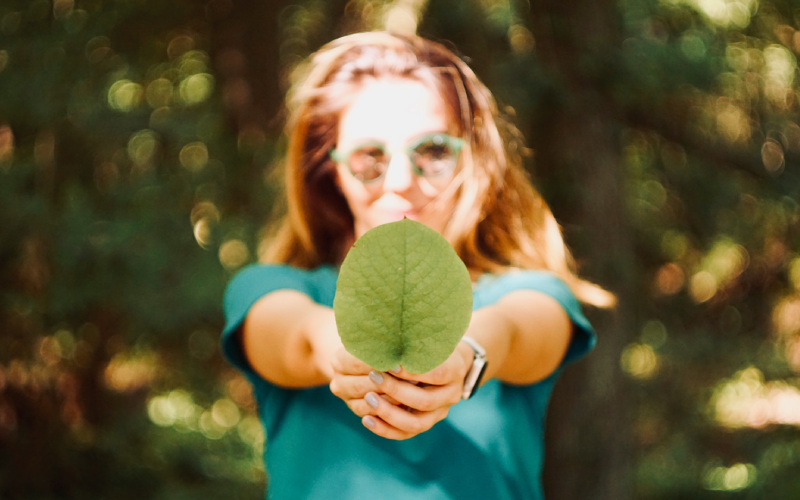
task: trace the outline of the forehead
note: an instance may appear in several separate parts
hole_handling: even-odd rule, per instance
[[[340,116],[338,131],[338,146],[341,148],[366,139],[378,140],[391,145],[401,145],[422,134],[433,132],[444,132],[448,130],[449,121],[444,102],[439,94],[427,85],[417,80],[392,78],[388,79],[367,80],[355,94],[349,106],[345,108]]]

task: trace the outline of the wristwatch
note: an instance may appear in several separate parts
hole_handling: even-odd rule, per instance
[[[474,359],[472,365],[465,378],[462,393],[462,399],[466,400],[470,398],[474,395],[478,388],[487,366],[486,351],[472,338],[465,336],[460,339],[468,344],[472,349],[474,353]]]

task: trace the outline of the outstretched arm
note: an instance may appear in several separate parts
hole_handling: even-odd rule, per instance
[[[301,388],[327,384],[333,375],[331,363],[337,350],[342,347],[336,328],[333,309],[315,303],[311,298],[300,292],[292,290],[279,290],[267,294],[252,306],[244,322],[242,332],[242,344],[245,355],[257,373],[270,382],[284,387]]]
[[[518,290],[508,294],[492,306],[480,310],[474,315],[467,334],[476,340],[486,349],[489,365],[486,376],[517,385],[526,385],[542,380],[551,374],[563,360],[571,339],[572,323],[564,308],[552,297],[544,293],[528,290]]]

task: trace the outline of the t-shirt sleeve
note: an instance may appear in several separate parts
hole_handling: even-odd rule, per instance
[[[289,289],[298,291],[315,298],[315,287],[308,271],[298,269],[283,265],[263,265],[256,264],[247,267],[240,271],[229,283],[226,289],[223,300],[223,309],[225,320],[225,325],[222,333],[221,344],[223,354],[230,363],[252,380],[258,377],[245,356],[240,342],[236,334],[242,325],[251,307],[261,298],[271,292],[283,289]]]
[[[593,328],[583,313],[580,303],[568,285],[556,275],[550,272],[542,271],[515,271],[498,276],[482,293],[481,301],[486,305],[495,303],[506,294],[516,290],[531,290],[541,292],[555,299],[563,308],[569,317],[573,325],[572,337],[566,354],[560,365],[561,366],[579,359],[592,350],[596,343],[596,335]]]

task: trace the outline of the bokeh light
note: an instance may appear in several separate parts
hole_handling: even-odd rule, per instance
[[[758,6],[758,0],[661,0],[665,3],[681,3],[693,6],[708,17],[713,23],[721,27],[734,27],[745,28],[750,22],[751,16],[755,13]]]
[[[219,211],[215,205],[208,201],[201,201],[194,206],[190,215],[190,219],[193,229],[193,233],[197,242],[202,248],[207,249],[214,243],[214,228],[220,221],[220,215]]]
[[[796,58],[793,53],[783,46],[774,44],[764,49],[763,54],[764,65],[763,72],[765,85],[764,90],[766,96],[775,104],[785,108],[787,93],[791,91],[797,66]]]
[[[699,32],[688,31],[682,35],[680,41],[680,46],[682,51],[690,60],[699,62],[703,60],[707,53],[707,49],[705,41]]]
[[[148,104],[154,109],[167,106],[172,102],[173,94],[173,86],[171,81],[165,78],[157,78],[148,84],[146,91],[146,96]]]
[[[104,377],[105,382],[108,387],[118,392],[128,392],[147,387],[151,385],[153,381],[158,375],[158,367],[157,356],[152,352],[144,352],[132,355],[127,353],[118,354],[110,361],[105,370]]]
[[[53,14],[56,19],[63,19],[69,16],[73,12],[74,6],[74,0],[53,0]]]
[[[772,317],[774,326],[778,334],[785,338],[800,332],[800,295],[791,295],[780,300],[774,307]]]
[[[629,344],[623,351],[620,359],[620,363],[623,370],[631,376],[637,379],[646,380],[653,378],[657,373],[660,364],[658,356],[650,345],[644,344]]]
[[[753,366],[739,372],[731,378],[718,385],[711,400],[711,404],[716,421],[725,427],[734,428],[748,427],[762,428],[768,425],[783,425],[800,426],[800,389],[783,381],[765,382],[762,372]]]
[[[689,240],[684,234],[674,230],[666,230],[661,237],[661,250],[665,257],[676,260],[682,259],[690,247]]]
[[[133,134],[128,142],[127,149],[127,153],[128,157],[135,167],[137,172],[145,172],[151,170],[159,149],[159,143],[157,134],[151,130],[146,129]]]
[[[719,284],[715,276],[711,273],[707,271],[701,271],[692,276],[689,289],[692,299],[697,303],[705,302],[711,299],[718,291]]]
[[[198,141],[185,145],[181,150],[179,156],[180,161],[184,168],[192,172],[197,172],[204,168],[208,162],[209,158],[207,147],[203,142]]]
[[[708,468],[703,477],[704,485],[706,489],[714,491],[737,491],[745,489],[755,483],[757,479],[757,468],[752,464],[737,463],[729,467],[718,466]]]
[[[241,416],[239,409],[235,403],[229,399],[223,398],[214,403],[211,409],[211,414],[214,421],[220,426],[224,428],[229,429],[237,425]]]
[[[794,289],[800,292],[800,257],[795,256],[792,260],[788,267],[788,271],[790,281],[793,285]]]
[[[726,98],[719,98],[717,107],[716,124],[721,136],[730,143],[745,142],[749,140],[752,134],[748,112],[739,105],[734,103]]]
[[[0,125],[0,168],[8,169],[13,161],[15,144],[14,143],[14,135],[12,129],[6,125]]]
[[[762,161],[766,169],[773,174],[778,174],[783,170],[784,164],[784,150],[779,142],[772,140],[768,140],[763,143],[761,150]]]
[[[384,30],[402,33],[415,34],[417,30],[421,9],[427,2],[427,0],[394,0],[386,9],[383,22]]]
[[[242,441],[249,444],[254,447],[254,451],[259,457],[263,450],[263,446],[265,439],[265,434],[261,423],[256,416],[249,415],[241,419],[237,427],[237,431]]]
[[[213,242],[213,225],[209,218],[202,218],[193,225],[193,233],[198,245],[205,249],[209,248]]]
[[[130,112],[137,108],[142,100],[143,90],[141,85],[125,78],[114,83],[108,90],[108,104],[114,109],[124,112]]]
[[[668,337],[668,332],[666,326],[661,321],[653,319],[646,322],[643,326],[641,332],[641,339],[642,343],[650,346],[654,349],[658,349],[664,346]]]
[[[508,36],[509,42],[513,51],[518,54],[526,54],[534,51],[535,47],[535,38],[528,28],[521,24],[513,24],[508,30]]]
[[[197,105],[207,100],[213,91],[215,82],[214,78],[211,74],[202,73],[200,74],[194,74],[183,79],[179,85],[179,94],[183,102],[187,105]]]
[[[250,259],[250,253],[248,247],[243,241],[236,239],[231,239],[226,241],[220,246],[219,253],[219,259],[224,268],[230,270],[234,270],[245,264]]]
[[[654,283],[658,293],[665,295],[673,295],[677,293],[683,288],[685,281],[685,273],[681,267],[674,263],[668,263],[659,268],[656,274]]]
[[[85,53],[86,57],[89,62],[94,64],[98,63],[113,53],[110,44],[110,40],[108,37],[100,35],[93,38],[86,44]]]

